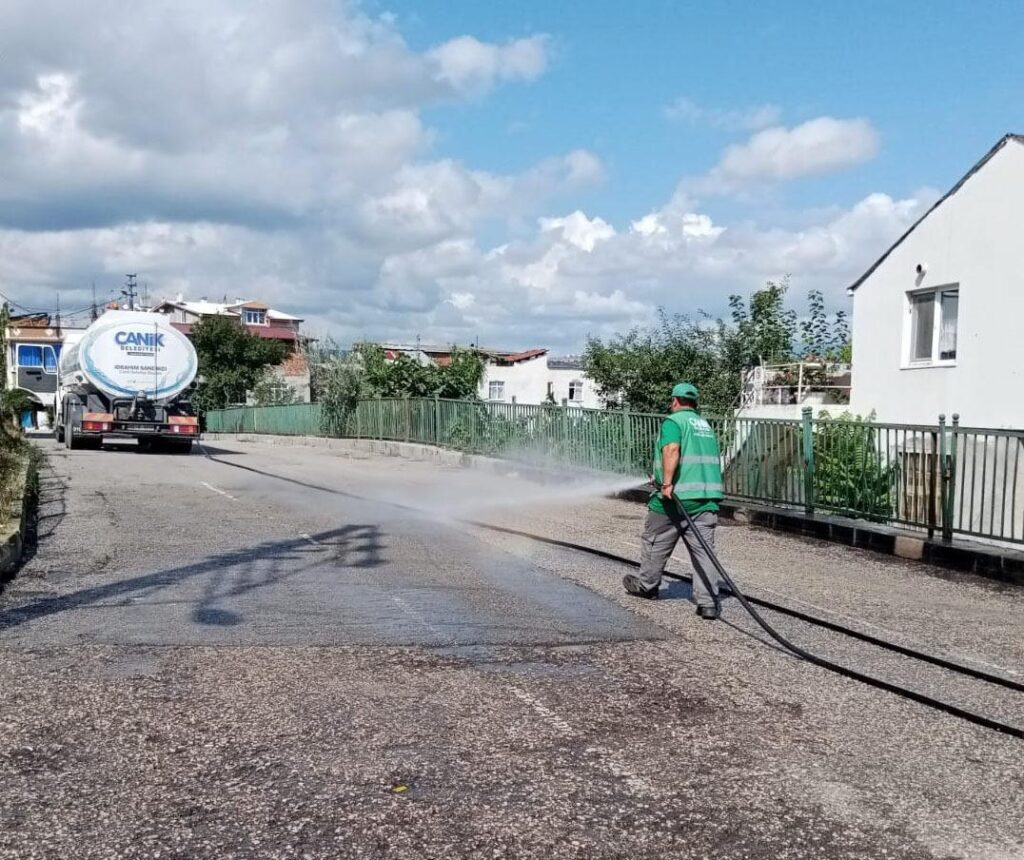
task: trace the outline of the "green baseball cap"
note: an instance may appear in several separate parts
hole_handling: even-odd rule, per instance
[[[698,389],[693,384],[687,383],[679,383],[673,387],[671,394],[673,398],[686,399],[696,401],[698,400]]]

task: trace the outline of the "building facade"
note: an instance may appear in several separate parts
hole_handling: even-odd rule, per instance
[[[191,302],[179,296],[174,300],[166,300],[153,307],[154,311],[167,315],[172,326],[190,336],[193,325],[205,317],[222,316],[236,319],[249,333],[262,338],[279,341],[288,347],[288,358],[273,371],[279,383],[273,387],[282,401],[308,402],[310,398],[310,375],[305,355],[300,349],[304,339],[300,331],[302,319],[273,308],[262,302],[238,298],[231,302],[211,302],[204,298]]]
[[[547,349],[537,348],[520,351],[511,351],[477,346],[470,348],[484,359],[485,364],[483,376],[478,391],[479,399],[490,402],[535,405],[550,403],[591,408],[602,408],[604,404],[593,381],[586,377],[581,358],[577,356],[551,357]],[[403,354],[422,364],[434,363],[442,366],[448,363],[454,348],[446,345],[423,343],[382,342],[377,345],[383,349],[386,358],[392,359],[399,354]]]
[[[26,429],[48,427],[47,411],[54,407],[57,388],[57,367],[63,346],[68,338],[74,339],[81,336],[82,329],[59,326],[47,313],[11,317],[5,333],[6,345],[4,386],[8,389],[20,389],[28,395],[31,404],[21,415],[21,423]]]
[[[1024,252],[1020,226],[1024,219],[1024,136],[1006,135],[850,288],[853,298],[853,365],[851,410],[862,415],[874,413],[879,421],[934,424],[940,414],[959,413],[962,425],[999,428],[1024,428],[1024,398],[1019,396],[1024,382],[1024,344],[1019,325],[1024,316]]]
[[[551,403],[589,408],[601,408],[603,403],[592,380],[586,376],[581,359],[573,356],[561,358],[551,357],[546,349],[535,349],[522,352],[488,357],[479,393],[481,399],[493,402],[531,404]]]

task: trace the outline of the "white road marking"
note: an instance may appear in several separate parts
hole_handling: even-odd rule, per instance
[[[413,619],[440,639],[445,640],[453,644],[458,644],[457,639],[446,633],[428,621],[423,614],[408,604],[402,597],[396,596],[392,596],[392,600],[399,608],[404,613]]]
[[[221,489],[204,481],[198,482],[208,489],[225,497],[233,501],[237,501],[238,498]]]

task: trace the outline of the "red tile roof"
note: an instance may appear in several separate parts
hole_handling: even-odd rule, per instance
[[[522,352],[499,356],[499,361],[503,363],[507,363],[511,364],[535,358],[546,354],[549,350],[542,348],[536,348],[528,350]]]
[[[280,326],[274,326],[246,325],[245,327],[248,332],[265,339],[272,339],[288,341],[293,341],[297,340],[297,334],[293,329]],[[190,335],[194,324],[190,323],[185,323],[171,322],[172,327],[185,334]]]

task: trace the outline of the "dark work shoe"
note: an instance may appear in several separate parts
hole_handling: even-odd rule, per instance
[[[637,575],[629,574],[623,577],[623,584],[626,591],[631,595],[645,599],[655,600],[658,599],[658,588],[650,589],[646,589]]]
[[[717,620],[720,616],[720,609],[716,606],[698,606],[696,612],[699,617],[706,620]]]

